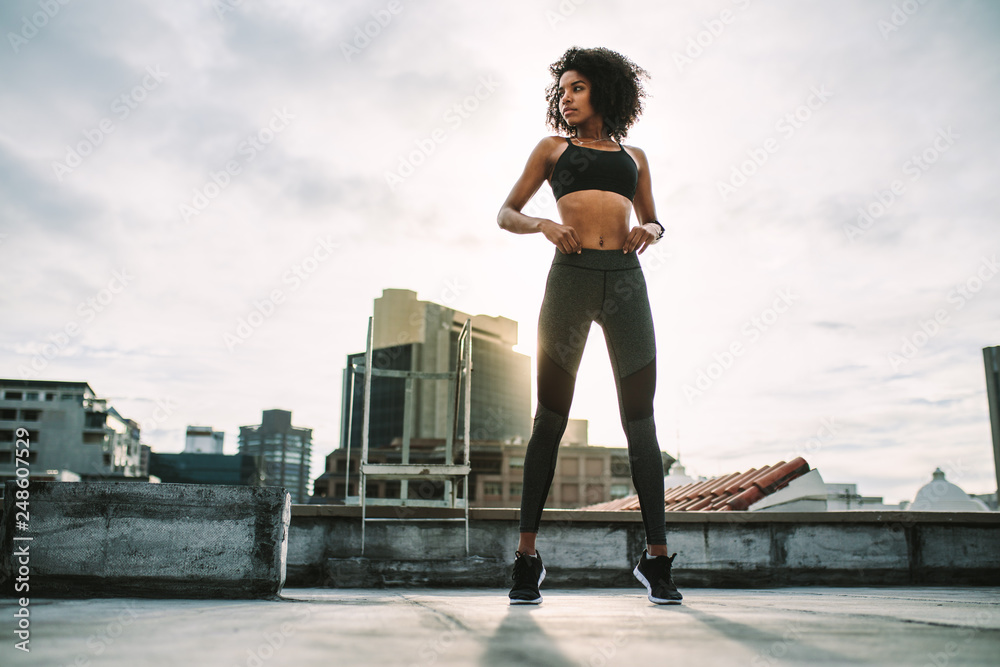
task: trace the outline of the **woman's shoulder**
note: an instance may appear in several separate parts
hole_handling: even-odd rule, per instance
[[[621,144],[622,148],[627,151],[630,156],[639,164],[646,164],[647,160],[645,152],[641,149],[635,146],[623,144]]]
[[[570,144],[567,142],[566,137],[555,135],[549,135],[541,139],[536,145],[532,153],[533,157],[543,158],[545,162],[551,164],[563,153]]]
[[[558,135],[549,135],[544,137],[538,142],[538,146],[543,147],[555,148],[559,146],[568,144],[567,137]]]

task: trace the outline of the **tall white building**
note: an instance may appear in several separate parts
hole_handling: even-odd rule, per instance
[[[193,426],[189,425],[186,430],[185,448],[184,453],[223,454],[224,431],[214,431],[211,426]]]

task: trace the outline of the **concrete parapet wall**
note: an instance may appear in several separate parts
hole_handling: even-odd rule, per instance
[[[819,512],[815,513],[691,512],[667,514],[668,546],[678,554],[673,575],[679,586],[710,587],[765,587],[795,585],[1000,585],[1000,514],[885,511]],[[435,520],[449,511],[371,507],[368,513],[381,519],[367,524],[365,554],[360,554],[360,508],[310,505],[293,507],[289,546],[288,583],[294,586],[371,587],[402,585],[506,587],[518,537],[517,510],[475,509],[470,512],[470,556],[466,558],[464,523]],[[577,510],[545,510],[536,544],[548,571],[546,586],[560,587],[633,585],[631,570],[646,545],[638,511],[596,512]],[[394,520],[402,513],[414,521]]]
[[[290,496],[284,488],[185,484],[31,482],[28,491],[28,517],[19,514],[16,482],[10,481],[5,488],[3,523],[0,527],[0,586],[5,593],[22,597],[119,597],[252,598],[274,597],[284,584],[288,533],[291,511]]]

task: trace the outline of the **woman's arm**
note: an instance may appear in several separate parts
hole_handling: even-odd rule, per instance
[[[498,225],[503,229],[518,234],[541,233],[565,254],[579,252],[582,245],[574,229],[548,219],[532,217],[521,213],[521,210],[534,195],[545,180],[549,169],[549,159],[555,147],[561,140],[557,137],[546,137],[540,141],[532,152],[522,173],[503,204],[497,216]]]
[[[623,248],[626,253],[636,249],[641,255],[648,245],[654,244],[658,241],[662,231],[660,226],[651,222],[656,220],[655,207],[652,195],[651,180],[647,158],[641,149],[629,147],[636,160],[638,168],[638,180],[636,192],[633,201],[633,206],[639,224],[630,230]]]

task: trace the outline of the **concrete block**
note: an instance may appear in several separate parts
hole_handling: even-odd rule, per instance
[[[365,528],[366,536],[365,557],[387,559],[412,560],[444,560],[453,558],[457,555],[465,556],[465,525],[463,521],[443,521],[429,519],[425,520],[369,520]],[[340,551],[346,557],[360,556],[359,542],[355,542],[350,549]],[[360,531],[360,521],[357,526]]]
[[[914,579],[919,583],[944,581],[951,584],[1000,585],[1000,530],[989,526],[958,526],[942,524],[936,525],[920,525],[914,540],[915,548]]]
[[[807,524],[793,526],[788,539],[784,540],[784,566],[793,569],[842,569],[846,570],[879,569],[898,569],[905,572],[908,567],[908,549],[904,531],[875,524],[854,526],[848,525]]]
[[[258,598],[276,596],[284,583],[290,518],[290,496],[284,488],[185,484],[31,482],[29,489],[27,530],[18,525],[17,484],[11,480],[5,488],[3,525],[0,529],[0,587],[9,594],[48,597]],[[23,560],[27,560],[29,591],[16,589]]]
[[[360,558],[332,558],[327,560],[327,575],[323,585],[333,588],[434,587],[509,587],[510,564],[502,560],[471,556],[450,558],[445,560],[395,560]]]
[[[752,526],[721,524],[680,526],[668,531],[667,541],[671,551],[676,551],[683,554],[683,560],[685,568],[718,570],[741,569],[755,569],[767,567],[771,559],[770,547],[771,537],[768,532]]]
[[[745,588],[806,585],[845,586],[936,584],[1000,585],[1000,517],[994,513],[830,512],[814,513],[680,512],[668,514],[667,537],[671,552],[679,552],[672,574],[679,587]],[[295,506],[292,540],[304,540],[289,563],[289,586],[371,587],[401,585],[507,587],[518,537],[518,511],[510,509],[475,509],[470,524],[470,554],[481,561],[465,559],[463,523],[437,521],[438,516],[421,510],[412,522],[370,522],[364,559],[360,559],[360,510],[352,507]],[[646,542],[638,512],[604,512],[546,509],[537,542],[548,572],[545,584],[551,588],[636,586],[631,572]],[[389,518],[394,515],[389,508],[378,508]]]

